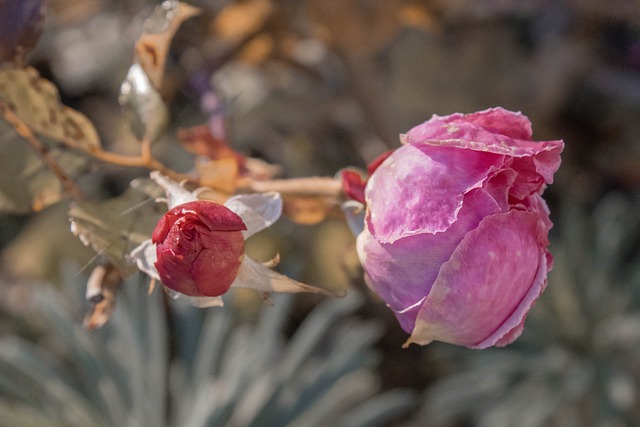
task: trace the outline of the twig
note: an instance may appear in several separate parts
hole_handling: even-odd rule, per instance
[[[285,195],[312,196],[339,197],[342,195],[342,185],[341,181],[335,178],[327,177],[310,177],[308,178],[296,178],[283,180],[253,181],[248,184],[248,189],[255,192],[262,192],[275,191]]]
[[[158,170],[163,174],[178,182],[185,181],[191,181],[197,184],[197,180],[184,174],[179,173],[166,166],[153,157],[150,150],[150,142],[147,140],[142,140],[141,154],[136,157],[128,156],[101,150],[90,150],[80,147],[82,151],[97,159],[114,165],[126,167],[139,167],[151,170]]]
[[[81,200],[85,198],[83,193],[70,176],[69,177],[52,155],[48,146],[37,138],[26,123],[19,118],[4,102],[0,101],[0,111],[7,122],[9,122],[19,135],[27,141],[30,146],[61,183],[64,191],[76,200]]]

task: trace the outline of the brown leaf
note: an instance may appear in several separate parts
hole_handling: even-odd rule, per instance
[[[318,223],[324,220],[332,210],[335,204],[330,201],[327,197],[319,196],[285,196],[284,201],[283,214],[296,223],[309,225]]]
[[[239,175],[240,171],[238,162],[233,158],[223,158],[219,160],[209,160],[203,157],[196,159],[196,170],[199,176],[199,180],[202,185],[230,195],[234,193],[238,185]]]
[[[225,8],[217,15],[213,25],[217,36],[236,43],[251,34],[259,30],[265,21],[271,14],[273,7],[269,0],[248,0],[250,1],[236,2],[231,4]]]
[[[389,43],[391,38],[395,36],[401,27],[397,15],[403,4],[403,0],[390,0],[375,2],[363,2],[336,0],[308,0],[307,3],[310,10],[310,15],[319,28],[321,35],[342,52],[346,54],[370,55]]]
[[[172,40],[176,32],[182,23],[186,20],[201,13],[200,9],[182,2],[166,1],[155,8],[154,14],[145,21],[145,30],[136,42],[135,49],[136,58],[144,70],[155,89],[159,91],[163,83],[165,68],[165,63]]]
[[[123,278],[119,271],[111,264],[96,266],[87,282],[86,300],[90,305],[90,310],[85,317],[84,322],[85,329],[93,330],[102,327],[109,319],[115,307],[117,291],[123,280]]]
[[[27,67],[25,68],[8,68],[0,70],[0,100],[35,133],[40,134],[69,146],[90,151],[99,150],[100,144],[97,132],[89,119],[79,112],[61,104],[57,88],[49,81],[40,77],[35,68]]]
[[[231,148],[224,139],[214,136],[207,125],[201,125],[188,128],[184,128],[178,129],[177,134],[178,141],[184,148],[193,153],[213,160],[217,160],[225,158],[235,158],[241,166],[244,161],[244,157]]]

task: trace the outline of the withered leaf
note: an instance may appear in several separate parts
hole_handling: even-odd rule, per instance
[[[228,195],[233,194],[238,186],[238,180],[245,171],[245,157],[233,150],[224,139],[214,136],[206,124],[194,127],[179,129],[177,133],[178,140],[185,149],[200,156],[196,160],[195,167],[202,185],[224,193]]]
[[[200,183],[205,186],[229,195],[233,194],[238,186],[239,172],[239,166],[236,160],[232,158],[223,158],[219,160],[211,160],[201,157],[196,160],[196,170],[198,174]]]
[[[353,2],[337,0],[308,0],[308,5],[311,17],[324,38],[343,53],[359,56],[371,56],[390,43],[403,27],[414,27],[429,31],[435,31],[437,27],[435,20],[425,8],[421,7],[415,2],[404,0],[390,0],[378,2]]]
[[[143,33],[136,42],[135,49],[136,58],[149,78],[154,87],[160,91],[164,77],[165,69],[165,64],[171,42],[176,32],[182,23],[186,20],[201,13],[200,9],[184,3],[173,0],[168,0],[157,6],[152,16],[145,21],[145,29]]]
[[[63,190],[60,182],[53,173],[45,166],[41,160],[9,123],[0,118],[0,169],[2,173],[2,179],[0,179],[0,211],[16,213],[26,213],[40,210],[59,201],[63,195]],[[90,163],[90,159],[85,155],[74,150],[63,149],[45,138],[41,140],[48,150],[48,154],[71,179],[85,171]]]
[[[168,119],[168,109],[157,90],[152,86],[149,78],[138,63],[134,63],[130,68],[128,73],[121,86],[119,98],[119,102],[123,108],[128,118],[131,129],[135,136],[140,140],[146,139],[152,142],[159,137],[166,126]]]
[[[84,322],[84,328],[91,330],[102,327],[109,319],[115,307],[117,292],[123,280],[123,278],[118,269],[108,263],[105,265],[99,265],[95,267],[87,282],[86,299],[90,306],[90,310],[85,317]]]
[[[328,217],[336,207],[336,204],[324,196],[298,196],[288,195],[284,197],[283,214],[296,223],[309,225],[319,223]]]
[[[200,125],[198,126],[178,129],[177,136],[179,143],[186,149],[192,153],[206,157],[213,160],[218,160],[224,158],[235,158],[242,168],[244,157],[231,148],[224,139],[214,136],[207,125]]]
[[[90,245],[98,254],[103,255],[122,272],[130,272],[136,270],[127,257],[131,250],[150,237],[157,222],[166,211],[166,205],[154,202],[156,198],[141,190],[156,185],[145,179],[149,183],[129,189],[121,196],[98,202],[74,202],[69,212],[72,230],[86,245]]]
[[[61,104],[57,88],[49,81],[40,77],[37,71],[31,67],[24,68],[6,68],[0,70],[0,100],[35,133],[52,139],[74,148],[80,148],[90,152],[100,148],[100,144],[98,134],[90,120],[79,112]]]
[[[218,13],[214,22],[214,30],[217,36],[230,41],[236,42],[257,31],[271,14],[273,7],[269,0],[248,0],[250,1],[237,2],[231,3]]]

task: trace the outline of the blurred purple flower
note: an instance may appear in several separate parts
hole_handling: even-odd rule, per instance
[[[402,136],[404,145],[396,150],[375,169],[368,180],[364,194],[367,208],[364,231],[358,236],[358,253],[365,270],[367,283],[393,310],[402,328],[412,335],[406,343],[427,344],[435,340],[476,348],[508,345],[521,334],[526,315],[547,284],[547,274],[552,265],[552,257],[548,250],[548,231],[552,227],[547,206],[541,195],[560,165],[560,154],[564,145],[562,141],[534,142],[530,121],[522,114],[497,108],[466,115],[435,116]]]
[[[38,39],[42,30],[43,15],[41,10],[43,2],[42,0],[0,0],[0,62],[14,60],[17,55],[23,54],[32,47],[34,46]]]

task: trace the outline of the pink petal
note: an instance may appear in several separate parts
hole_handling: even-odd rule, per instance
[[[460,114],[456,114],[446,117],[442,117],[443,120],[452,123],[460,121],[472,123],[489,131],[502,134],[515,139],[520,139],[531,140],[532,136],[532,127],[529,119],[520,112],[513,112],[497,107],[478,112],[468,114],[464,115]]]
[[[565,146],[562,141],[545,141],[541,142],[531,141],[531,126],[527,118],[520,113],[513,113],[500,108],[467,115],[457,114],[443,117],[435,116],[428,121],[411,129],[403,138],[406,143],[454,147],[506,155],[513,158],[505,165],[519,173],[510,191],[513,197],[520,199],[539,191],[544,183],[549,184],[553,182],[553,175],[561,164],[560,154]]]
[[[486,217],[476,229],[467,234],[450,259],[443,265],[437,278],[418,315],[415,328],[408,342],[423,344],[436,340],[477,348],[483,348],[494,344],[517,328],[529,309],[544,287],[547,270],[544,251],[538,243],[538,234],[545,232],[538,213],[518,211],[509,212]]]
[[[358,236],[357,245],[358,253],[368,276],[368,284],[394,311],[403,329],[409,333],[413,330],[420,305],[431,289],[442,264],[446,262],[467,233],[478,226],[483,217],[501,212],[500,208],[491,195],[482,189],[474,189],[464,197],[464,203],[457,220],[452,225],[446,233],[426,233],[403,238],[391,244],[380,244],[366,229]]]
[[[421,144],[408,144],[399,148],[381,164],[369,180],[366,189],[365,195],[369,210],[367,220],[372,234],[380,243],[392,243],[401,238],[424,233],[435,233],[447,230],[455,221],[462,206],[464,194],[474,188],[480,187],[491,171],[500,168],[504,161],[504,156],[479,151],[454,149],[450,147]]]

